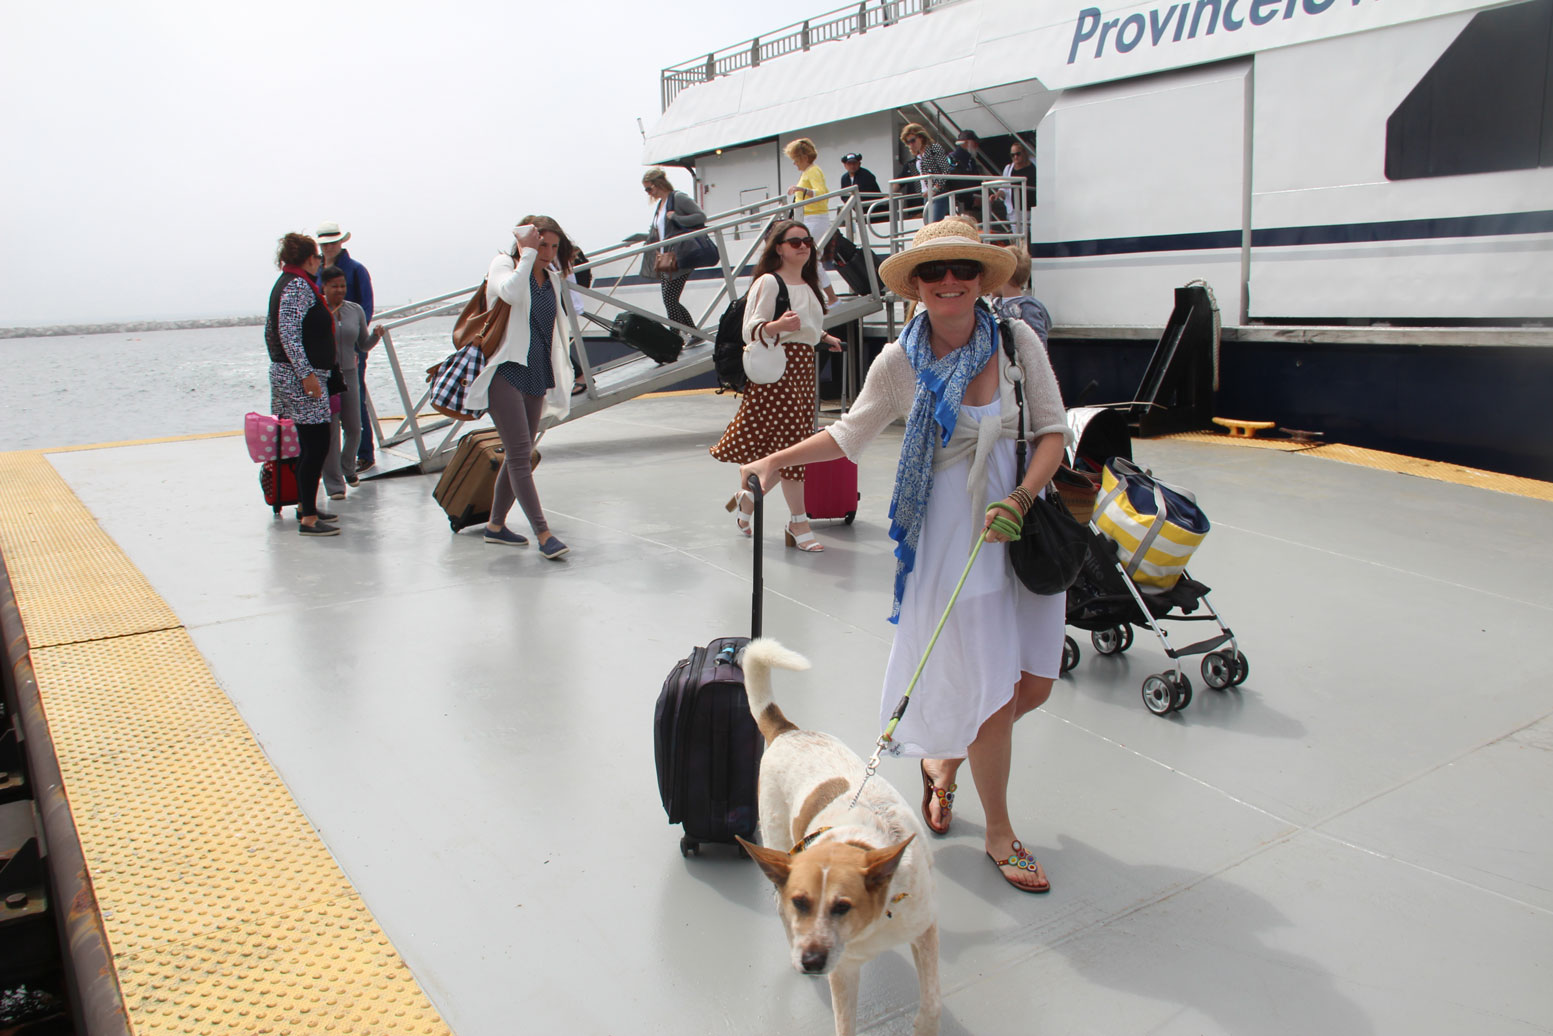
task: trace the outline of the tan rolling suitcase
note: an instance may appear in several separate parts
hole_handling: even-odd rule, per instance
[[[460,441],[450,462],[443,472],[433,492],[434,499],[446,512],[452,530],[456,532],[468,526],[488,521],[495,483],[505,458],[499,434],[494,428],[469,432]]]

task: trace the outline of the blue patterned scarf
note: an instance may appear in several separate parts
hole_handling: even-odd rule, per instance
[[[948,443],[955,427],[964,392],[971,379],[987,364],[995,347],[995,324],[991,315],[978,306],[974,333],[969,343],[935,360],[930,343],[931,327],[925,310],[908,323],[898,339],[916,374],[917,389],[907,423],[890,508],[890,536],[896,543],[897,566],[890,622],[898,623],[907,576],[914,568],[925,507],[932,488],[934,450]]]

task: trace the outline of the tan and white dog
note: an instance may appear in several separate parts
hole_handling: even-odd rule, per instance
[[[877,773],[866,785],[856,807],[851,804],[866,770],[862,760],[832,735],[797,728],[771,700],[771,668],[808,669],[809,661],[771,639],[758,639],[746,647],[741,662],[749,705],[767,744],[760,767],[758,802],[763,847],[739,840],[776,887],[794,968],[804,975],[828,976],[837,1036],[854,1034],[861,965],[890,946],[910,942],[919,980],[919,1007],[914,1026],[916,1036],[938,1034],[941,1013],[935,887],[931,863],[913,807]]]

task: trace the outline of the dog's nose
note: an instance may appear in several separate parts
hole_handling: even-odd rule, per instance
[[[802,954],[801,961],[804,971],[811,974],[822,972],[826,966],[828,955],[824,949],[809,949]]]

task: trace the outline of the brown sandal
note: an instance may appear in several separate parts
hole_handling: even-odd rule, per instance
[[[988,853],[988,857],[999,869],[999,875],[1009,884],[1020,891],[1035,894],[1049,893],[1051,887],[1048,879],[1043,886],[1034,887],[1018,882],[1015,878],[1004,873],[1002,867],[1009,866],[1034,874],[1039,873],[1039,864],[1035,856],[1026,851],[1019,840],[1012,841],[1012,851],[1008,858],[1000,860]]]
[[[946,790],[936,786],[933,779],[926,770],[924,761],[920,765],[924,789],[922,812],[926,826],[935,834],[942,836],[949,832],[954,795],[958,785],[952,785]],[[933,824],[929,810],[929,806],[936,794],[944,820],[943,827],[938,827]]]

